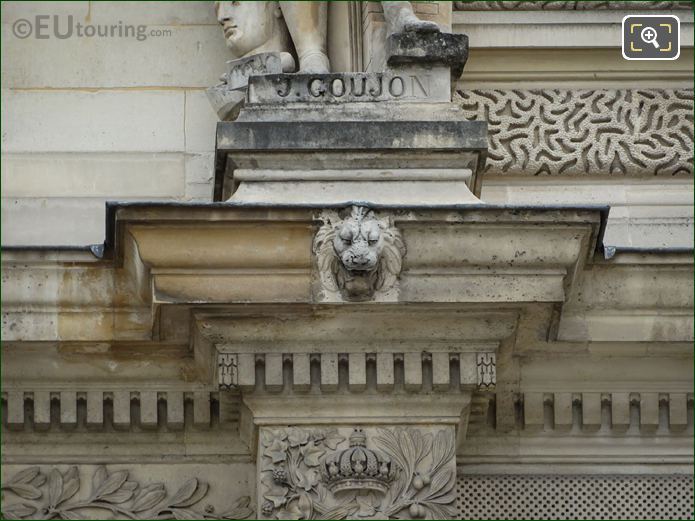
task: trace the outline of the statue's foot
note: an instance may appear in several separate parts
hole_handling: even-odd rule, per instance
[[[415,17],[412,17],[404,21],[401,29],[406,32],[414,31],[412,32],[430,33],[439,32],[440,29],[437,23],[431,21],[421,20]]]
[[[330,71],[330,66],[328,56],[322,52],[314,52],[316,53],[307,54],[300,58],[300,73],[323,74],[328,74]]]

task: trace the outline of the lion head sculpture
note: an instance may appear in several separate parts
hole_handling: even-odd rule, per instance
[[[346,300],[362,301],[372,298],[377,291],[390,289],[395,283],[401,271],[405,247],[399,231],[389,219],[378,219],[372,211],[365,207],[353,206],[345,218],[327,218],[325,223],[319,230],[314,240],[313,250],[316,255],[320,278],[325,290],[341,293]]]

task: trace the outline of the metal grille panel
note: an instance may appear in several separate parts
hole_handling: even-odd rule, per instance
[[[590,476],[536,475],[476,476],[472,475],[458,477],[457,503],[460,519],[497,519],[501,520],[566,519],[616,520],[643,519],[694,519],[693,477],[677,475],[628,475]]]

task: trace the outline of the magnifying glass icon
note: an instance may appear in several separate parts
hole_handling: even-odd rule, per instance
[[[657,31],[652,27],[646,27],[642,29],[640,34],[641,38],[644,42],[648,44],[652,44],[655,48],[659,49],[659,45],[656,39],[657,37]]]

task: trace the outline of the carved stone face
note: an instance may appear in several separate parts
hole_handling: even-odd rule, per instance
[[[379,224],[372,214],[353,213],[350,217],[341,223],[334,238],[334,247],[344,267],[350,271],[360,271],[365,272],[372,271],[377,268],[383,245],[382,236]]]
[[[277,1],[222,1],[216,3],[217,18],[223,30],[227,46],[232,50],[237,57],[242,57],[261,47],[273,38],[274,34],[284,30],[281,10]]]
[[[376,292],[381,292],[381,297],[385,297],[395,286],[402,267],[402,261],[406,251],[400,232],[389,217],[378,217],[366,207],[352,206],[349,215],[343,217],[329,213],[314,239],[313,250],[317,257],[317,266],[321,283],[321,298],[331,299],[340,295],[346,300],[355,301],[364,301],[373,298]]]

